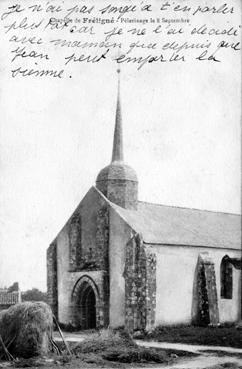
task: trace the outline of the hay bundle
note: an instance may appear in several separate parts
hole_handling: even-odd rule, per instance
[[[10,353],[14,356],[27,358],[39,355],[47,354],[51,348],[51,342],[53,323],[52,313],[50,308],[45,302],[26,302],[17,304],[2,312],[0,316],[0,334],[5,345]],[[1,353],[1,346],[0,351]]]

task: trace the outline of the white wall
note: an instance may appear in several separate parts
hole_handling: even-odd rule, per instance
[[[147,246],[152,248],[152,252],[156,252],[157,258],[157,274],[156,278],[157,282],[156,317],[156,325],[190,323],[192,319],[193,310],[195,301],[195,297],[193,293],[195,275],[195,271],[197,263],[198,255],[203,252],[209,251],[209,255],[212,259],[215,265],[216,282],[218,294],[219,313],[221,322],[230,321],[237,321],[240,316],[240,271],[233,268],[233,296],[232,300],[225,300],[220,298],[220,264],[222,259],[226,254],[232,257],[241,257],[240,251],[229,250],[225,249],[211,249],[199,247],[167,246]]]
[[[132,230],[112,208],[110,208],[110,218],[109,253],[110,277],[110,327],[116,327],[124,325],[125,313],[125,281],[123,276],[125,261],[125,249],[127,241],[132,237]]]
[[[65,226],[64,229],[60,233],[57,238],[57,271],[58,305],[58,318],[61,323],[64,323],[69,320],[68,314],[69,298],[69,294],[67,290],[66,291],[66,286],[68,281],[69,257],[69,245],[68,234]]]

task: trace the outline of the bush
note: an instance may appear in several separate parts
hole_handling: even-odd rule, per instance
[[[47,303],[47,293],[41,291],[36,288],[32,288],[31,290],[28,290],[24,292],[22,292],[22,301],[42,301],[46,303]]]

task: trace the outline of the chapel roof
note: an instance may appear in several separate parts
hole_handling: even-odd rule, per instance
[[[137,182],[138,181],[136,173],[133,168],[132,168],[123,162],[116,161],[114,162],[104,168],[100,171],[96,180],[98,182],[106,180],[118,179],[123,180],[128,180]]]
[[[240,249],[241,245],[241,215],[218,212],[170,206],[155,204],[139,201],[137,211],[122,208],[115,204],[112,205],[120,216],[137,232],[142,234],[144,242],[150,244],[178,245],[199,246],[225,248]]]

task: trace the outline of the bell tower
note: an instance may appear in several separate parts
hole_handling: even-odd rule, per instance
[[[118,90],[116,110],[115,125],[113,144],[112,158],[111,163],[100,171],[96,180],[96,187],[112,202],[124,208],[132,210],[136,210],[138,201],[138,180],[135,171],[123,161],[123,143],[122,120],[120,96],[120,70],[118,70]]]

